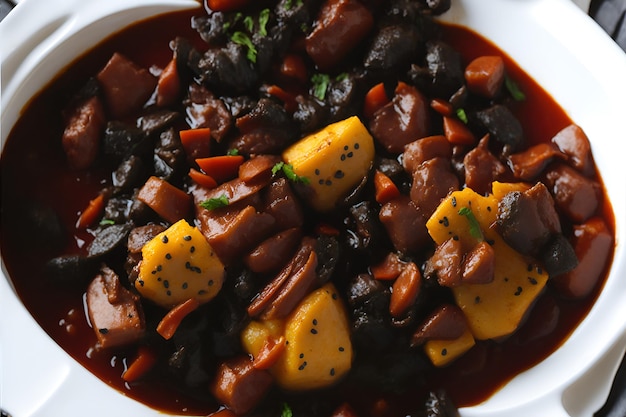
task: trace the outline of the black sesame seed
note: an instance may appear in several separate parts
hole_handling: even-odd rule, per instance
[[[459,236],[458,235],[454,235],[453,238],[453,240],[458,241],[459,240]]]
[[[533,285],[537,285],[538,282],[537,281],[534,277],[530,277],[530,275],[528,278],[529,282]]]
[[[536,270],[537,272],[537,274],[542,275],[543,273],[543,272],[542,268],[538,266]]]
[[[102,328],[98,329],[99,333],[103,334],[107,334],[109,330],[107,329],[109,328]]]
[[[170,290],[167,290],[166,294],[169,296],[171,296],[171,294],[172,294]]]
[[[162,265],[158,265],[156,269],[158,272],[162,271]]]
[[[317,182],[321,185],[322,185],[326,182],[322,179],[321,179]]]
[[[165,235],[164,235],[161,240],[162,240],[162,243],[167,244],[169,240],[167,236]]]
[[[332,185],[332,181],[328,179],[325,181],[325,185],[330,186]]]
[[[207,293],[207,291],[205,290],[199,290],[198,293],[198,295],[203,295]]]
[[[214,282],[213,280],[209,280],[208,282],[208,286],[210,287],[213,286]]]
[[[172,259],[172,255],[169,253],[168,252],[165,256],[166,259],[168,260]]]
[[[332,299],[335,300],[337,300],[338,297],[336,293],[333,293],[332,295]]]
[[[341,346],[337,349],[341,352],[344,352],[345,351],[344,347]]]
[[[313,325],[317,325],[318,323],[317,319],[313,319],[312,321]]]
[[[185,282],[182,284],[182,288],[184,289],[187,289],[188,288],[188,284],[189,283]]]
[[[345,145],[343,149],[346,150],[350,149],[349,148],[349,146]]]
[[[492,210],[490,206],[487,206],[487,211],[491,212],[491,210]]]
[[[194,253],[195,251],[195,246],[191,246],[190,249],[190,253]]]
[[[156,275],[157,273],[156,269],[155,271],[154,269],[151,273],[152,275]]]
[[[304,358],[304,353],[300,353],[299,356],[299,358]]]
[[[163,281],[162,280],[162,277],[158,277],[157,280],[159,282]]]
[[[166,288],[169,288],[169,282],[168,280],[164,280],[163,282],[163,286]]]
[[[354,145],[354,149],[358,149],[360,148],[360,144],[359,143],[355,143]]]
[[[457,206],[457,202],[456,197],[452,197],[451,199],[451,203],[453,207],[456,207]]]
[[[339,170],[337,170],[334,175],[335,178],[339,179],[343,178],[345,174],[344,173],[343,171]]]
[[[515,293],[513,294],[516,296],[522,295],[521,294],[523,290],[522,287],[517,287],[517,289]]]
[[[336,369],[332,368],[330,370],[330,376],[334,376],[335,374],[335,370]]]
[[[474,301],[476,305],[477,304],[481,302],[481,300],[480,296],[476,296]]]
[[[509,280],[508,276],[507,278],[506,276],[504,279],[504,282],[508,282]]]
[[[528,264],[527,267],[527,271],[530,272],[533,270],[533,266],[532,264]]]
[[[352,158],[353,156],[353,152],[348,152],[347,155],[348,158]]]
[[[136,281],[140,284],[139,285],[143,287],[144,285],[144,281],[140,279],[139,279]]]
[[[320,170],[319,169],[315,169],[315,175],[320,175]]]
[[[346,160],[346,156],[347,155],[343,154],[340,156],[340,160],[342,161],[345,161]]]
[[[449,218],[448,220],[447,216],[444,216],[442,220],[441,220],[443,225],[445,226],[443,227],[449,227]]]
[[[315,329],[313,327],[310,331],[311,333],[315,335],[316,334],[319,332]]]
[[[305,360],[299,367],[298,370],[302,371],[306,367],[307,363]]]
[[[495,244],[495,240],[491,239],[485,239],[486,243],[490,245],[491,246],[493,246]]]
[[[192,237],[189,235],[187,235],[182,238],[186,241],[191,241]]]
[[[442,357],[443,356],[446,356],[447,354],[447,349],[445,348],[443,348],[441,352]]]

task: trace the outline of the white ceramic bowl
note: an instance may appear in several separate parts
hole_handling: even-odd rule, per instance
[[[535,417],[590,416],[604,403],[614,374],[626,347],[626,189],[623,157],[626,152],[626,134],[623,127],[626,108],[626,56],[596,24],[568,0],[456,0],[444,20],[467,26],[488,38],[506,52],[559,102],[573,120],[583,128],[591,140],[593,151],[615,212],[617,240],[614,262],[604,289],[590,313],[563,346],[538,365],[516,377],[482,405],[461,409],[462,416]],[[1,93],[1,136],[3,144],[25,104],[67,63],[107,35],[139,19],[168,11],[199,6],[194,0],[24,0],[0,23]],[[0,407],[16,417],[82,416],[99,417],[120,416],[149,417],[161,414],[111,388],[72,359],[40,328],[15,295],[3,264],[0,287]]]

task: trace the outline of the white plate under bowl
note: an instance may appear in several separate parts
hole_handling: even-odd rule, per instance
[[[568,0],[453,0],[453,7],[441,19],[469,27],[488,38],[503,50],[548,91],[590,138],[595,159],[605,183],[615,213],[616,227],[616,250],[612,268],[605,286],[592,310],[563,346],[539,364],[515,378],[483,404],[461,409],[462,417],[560,417],[589,417],[604,403],[614,374],[626,347],[626,194],[623,156],[626,152],[626,132],[624,125],[626,106],[626,56],[598,26]],[[137,20],[165,12],[198,6],[194,0],[24,0],[0,23],[1,95],[0,133],[3,146],[14,123],[29,100],[68,63],[109,34]],[[109,387],[71,358],[40,328],[15,295],[3,263],[0,279],[0,407],[16,417],[82,416],[99,417],[121,416],[152,417],[163,415]]]

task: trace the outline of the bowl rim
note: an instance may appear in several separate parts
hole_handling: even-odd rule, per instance
[[[592,140],[592,148],[597,161],[610,161],[599,168],[615,212],[616,242],[613,264],[609,277],[593,308],[564,344],[544,361],[514,378],[484,403],[460,410],[463,416],[524,416],[591,415],[605,400],[611,385],[601,381],[611,381],[626,347],[626,309],[626,293],[622,290],[626,275],[626,202],[615,149],[607,147],[620,119],[620,97],[626,97],[626,78],[619,74],[626,74],[626,56],[598,26],[568,0],[461,0],[440,19],[469,27],[489,39],[509,55],[555,99]],[[56,56],[73,56],[93,45],[93,40],[138,19],[173,10],[200,6],[196,0],[107,0],[67,0],[57,3],[40,0],[23,0],[0,24],[0,37],[4,40],[0,46],[2,89],[0,112],[0,131],[3,148],[11,127],[28,101],[51,77],[62,69],[65,61]],[[158,412],[119,393],[78,364],[43,331],[20,302],[12,288],[3,260],[0,282],[0,331],[4,371],[0,373],[5,390],[0,399],[11,412],[21,415],[43,416],[43,405],[49,415],[52,406],[62,407],[73,389],[89,387],[104,393],[97,398],[106,398],[106,412],[94,411],[95,415],[107,415],[113,411],[149,416]],[[48,371],[50,376],[23,393],[24,385],[15,383],[13,379],[22,366],[30,366],[29,361],[38,365],[31,372]],[[548,67],[532,48],[550,52],[555,67],[569,66],[578,72],[568,78]],[[23,339],[38,346],[45,359],[23,353]],[[590,378],[596,386],[594,392],[583,395],[576,386]],[[609,361],[600,377],[593,372],[605,361]],[[576,98],[583,94],[589,102],[581,106]],[[496,22],[488,16],[509,16]],[[33,402],[33,395],[41,395],[41,399]],[[13,338],[19,332],[21,340]]]

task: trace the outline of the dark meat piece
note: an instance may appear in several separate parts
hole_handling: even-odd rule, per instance
[[[374,168],[395,181],[401,181],[403,177],[404,170],[402,165],[395,159],[387,158],[376,156],[375,161]]]
[[[464,83],[464,70],[460,54],[449,45],[441,41],[427,41],[426,46],[425,67],[420,67],[414,64],[408,72],[409,79],[421,90],[431,96],[443,98],[447,99],[459,89]]]
[[[395,95],[392,101],[376,111],[369,124],[369,129],[378,142],[388,151],[392,153],[400,153],[404,151],[405,145],[428,135],[429,123],[429,107],[425,97],[415,88],[405,83],[399,83],[395,90]]]
[[[318,266],[316,272],[319,285],[322,285],[330,279],[338,263],[341,249],[338,241],[334,236],[322,235],[316,239],[315,251],[318,257]]]
[[[271,387],[273,382],[273,378],[268,371],[256,369],[253,365],[251,358],[247,356],[242,356],[227,360],[218,367],[215,378],[210,387],[211,392],[220,403],[225,405],[237,415],[244,415],[254,409],[265,396]]]
[[[492,182],[502,179],[504,175],[508,172],[506,166],[497,158],[492,154],[488,147],[488,136],[485,136],[474,149],[470,150],[463,158],[463,165],[465,181],[465,185],[479,194],[484,195],[491,192],[491,186]]]
[[[86,296],[86,303],[90,322],[98,339],[98,347],[105,349],[124,345],[135,342],[142,338],[146,328],[143,310],[138,296],[123,287],[116,273],[104,265],[100,272],[89,285]]]
[[[440,203],[450,192],[458,190],[460,186],[458,178],[452,170],[451,164],[449,159],[440,157],[436,157],[425,162],[419,165],[413,173],[413,183],[411,188],[410,197],[413,202],[421,211],[426,218],[430,217]]]
[[[162,131],[169,127],[179,120],[180,114],[177,112],[166,110],[160,110],[142,116],[137,119],[137,127],[143,131],[147,135],[151,135]]]
[[[454,287],[462,284],[462,277],[463,259],[464,255],[462,245],[460,241],[452,237],[437,247],[433,255],[427,261],[424,272],[425,277],[436,277],[438,284],[445,287]]]
[[[554,235],[552,239],[545,245],[541,252],[541,260],[546,270],[551,278],[557,277],[574,269],[578,264],[578,260],[574,249],[566,237],[560,233]]]
[[[284,265],[286,259],[290,259],[302,237],[302,231],[298,228],[292,228],[281,232],[265,240],[249,253],[245,256],[243,260],[250,270],[257,273],[266,273],[276,271]]]
[[[231,147],[238,149],[240,153],[249,154],[275,154],[280,153],[285,146],[293,141],[298,135],[297,127],[291,118],[285,111],[283,107],[268,99],[262,98],[258,102],[255,108],[249,113],[241,117],[236,120],[236,125],[240,133],[238,137],[232,142]]]
[[[378,216],[377,210],[370,201],[363,201],[350,207],[349,211],[355,228],[353,241],[350,245],[353,249],[364,250],[371,250],[373,246],[380,242],[381,237],[383,236],[384,230]]]
[[[142,159],[134,155],[131,155],[123,160],[118,167],[112,174],[112,183],[117,192],[128,192],[144,183],[148,176],[148,171]]]
[[[107,200],[105,207],[103,218],[114,223],[119,224],[126,223],[129,219],[130,209],[132,205],[132,200],[128,198],[122,197],[112,197]]]
[[[401,25],[400,24],[381,27],[374,37],[368,51],[366,52],[364,60],[364,67],[368,70],[373,72],[386,74],[391,71],[395,73],[401,72],[405,72],[408,65],[419,55],[419,51],[421,44],[421,39],[420,34],[414,25]]]
[[[551,167],[545,176],[546,180],[546,184],[549,188],[554,198],[556,205],[560,212],[565,214],[571,220],[576,223],[581,223],[585,221],[595,214],[602,201],[602,190],[600,184],[593,180],[583,175],[578,171],[564,164],[558,164]]]
[[[380,351],[389,346],[393,339],[393,333],[390,323],[389,310],[390,292],[383,284],[367,274],[359,274],[349,282],[347,293],[348,301],[352,309],[352,335],[355,345],[366,351]]]
[[[156,87],[157,83],[157,79],[147,70],[137,65],[119,53],[114,53],[103,69],[98,73],[97,78],[101,85],[106,101],[108,110],[115,119],[119,119],[141,109],[144,104],[149,99]]]
[[[126,241],[131,229],[132,229],[133,225],[129,223],[119,224],[102,227],[96,232],[94,240],[87,246],[87,252],[90,257],[100,257],[110,253],[119,248],[126,245]]]
[[[152,224],[150,225],[146,225],[133,228],[130,232],[128,237],[127,244],[127,248],[129,252],[133,254],[141,252],[143,246],[151,240],[160,233],[167,229],[164,225]]]
[[[103,139],[103,150],[106,155],[114,157],[115,160],[121,161],[125,158],[133,154],[138,155],[144,154],[151,149],[151,144],[146,135],[139,129],[121,122],[112,121],[107,123]]]
[[[205,88],[195,83],[190,83],[188,95],[184,103],[186,109],[187,121],[192,128],[210,128],[211,137],[218,142],[222,141],[226,136],[232,127],[232,117],[224,102],[221,99],[217,98]]]
[[[554,202],[546,186],[542,183],[538,183],[525,192],[509,192],[499,203],[496,224],[500,234],[509,245],[522,254],[537,254],[554,235],[561,232],[560,220],[554,206]]]
[[[297,26],[299,27],[303,24],[307,24],[311,23],[313,9],[316,5],[317,1],[299,1],[295,2],[292,0],[280,0],[274,9],[274,12],[279,20],[285,24]]]
[[[346,119],[346,118],[358,113],[362,105],[360,100],[363,95],[363,88],[360,81],[361,79],[359,75],[354,73],[347,73],[341,77],[332,79],[328,86],[326,96],[326,100],[330,108],[330,119],[326,122],[330,123]]]
[[[394,246],[397,250],[405,254],[413,253],[418,251],[431,241],[426,228],[426,219],[420,209],[412,202],[408,196],[401,196],[383,205],[379,213],[379,218],[385,227],[386,231]]]
[[[69,166],[73,169],[85,169],[91,166],[96,159],[100,148],[100,144],[105,124],[105,116],[102,104],[99,97],[95,96],[88,99],[75,108],[69,118],[62,136],[62,144]]]
[[[570,298],[584,298],[590,294],[604,275],[608,263],[611,259],[614,248],[613,234],[601,218],[593,217],[583,224],[574,226],[572,244],[579,262],[577,267],[568,273],[554,278],[552,282],[560,293]]]
[[[322,127],[327,120],[329,112],[327,107],[322,103],[321,103],[314,97],[310,95],[299,95],[295,97],[296,103],[296,109],[292,116],[294,121],[297,122],[302,133],[310,133]]]
[[[288,181],[284,178],[280,177],[273,180],[267,189],[264,197],[265,205],[265,212],[273,216],[276,220],[276,227],[280,230],[302,226],[304,222],[304,216],[301,204],[295,195]]]
[[[591,146],[587,137],[583,130],[578,125],[570,125],[556,134],[551,140],[561,151],[569,157],[568,163],[586,176],[591,176],[594,172],[594,163],[591,151]]]
[[[462,336],[468,328],[467,320],[461,309],[456,304],[443,304],[430,313],[422,322],[418,327],[411,339],[411,347],[419,346],[429,340],[436,339],[454,340]]]
[[[525,143],[523,129],[519,121],[505,105],[497,104],[489,108],[476,112],[475,116],[479,123],[487,130],[491,137],[505,146],[504,152],[506,154],[517,151],[523,147]]]
[[[218,44],[223,42],[226,37],[226,28],[225,24],[228,20],[226,13],[213,11],[207,15],[197,16],[193,16],[191,20],[191,27],[196,30],[202,39],[208,44]]]
[[[168,181],[176,177],[180,177],[186,168],[186,157],[178,132],[171,128],[160,134],[154,149],[154,175]]]
[[[326,0],[319,11],[318,17],[312,31],[306,38],[306,51],[320,69],[324,71],[328,70],[340,62],[369,32],[373,25],[374,19],[369,10],[357,0]]]
[[[485,241],[481,241],[473,247],[470,251],[466,253],[463,262],[463,266],[462,279],[463,283],[472,284],[487,284],[493,281],[495,268],[495,253],[492,247]]]
[[[81,285],[89,279],[93,277],[97,272],[99,264],[92,258],[76,255],[65,255],[51,259],[46,263],[45,268],[47,277],[55,282],[63,283],[73,285]]]
[[[424,162],[437,157],[450,158],[452,157],[452,147],[444,135],[437,135],[420,138],[406,145],[402,157],[402,164],[407,173],[411,174]]]
[[[513,154],[508,157],[509,165],[515,177],[529,182],[535,180],[552,161],[556,158],[565,159],[565,155],[560,152],[554,144],[550,143],[540,143],[529,148],[521,152]]]
[[[253,66],[246,56],[246,47],[237,44],[233,42],[228,42],[227,46],[222,48],[211,48],[206,51],[197,62],[197,67],[193,68],[200,82],[212,91],[233,95],[246,92],[253,88],[258,81],[258,75]]]

